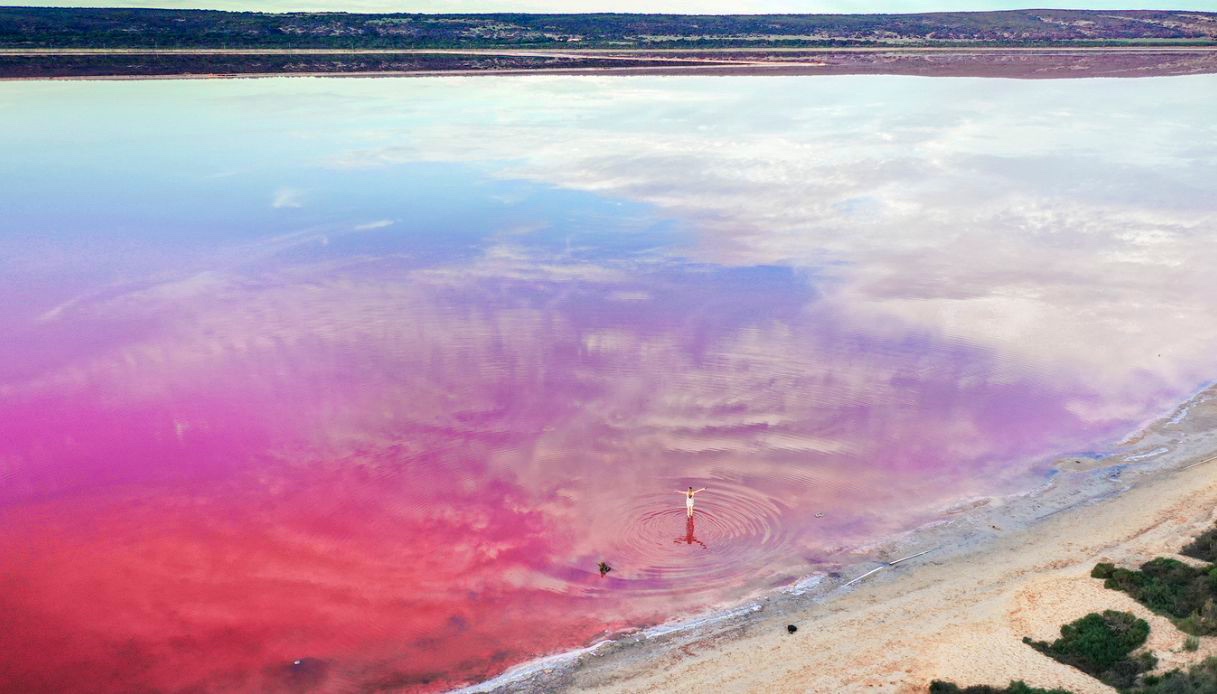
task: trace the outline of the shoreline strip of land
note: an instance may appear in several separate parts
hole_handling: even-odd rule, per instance
[[[1030,54],[1071,54],[1176,53],[1217,52],[1217,46],[1140,46],[981,47],[905,46],[875,47],[737,47],[715,48],[637,48],[593,49],[557,48],[551,49],[529,48],[356,48],[200,48],[178,47],[153,48],[147,47],[82,48],[0,47],[0,55],[340,55],[465,55],[617,57],[672,55],[861,53],[871,54],[917,53],[942,55],[1019,53]]]
[[[1126,78],[1217,73],[1217,48],[1011,48],[947,49],[942,48],[730,49],[704,50],[658,49],[588,50],[492,49],[365,49],[351,50],[316,48],[180,48],[158,49],[133,47],[127,48],[0,48],[0,80],[79,79],[144,79],[264,77],[284,76],[391,77],[507,75],[670,75],[693,74],[742,76],[897,75],[935,77],[977,77],[1027,79]]]

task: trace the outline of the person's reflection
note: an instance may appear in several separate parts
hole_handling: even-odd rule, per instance
[[[695,516],[689,515],[686,521],[686,530],[685,535],[674,540],[677,544],[683,543],[691,545],[697,544],[704,548],[708,548],[705,543],[695,537]]]

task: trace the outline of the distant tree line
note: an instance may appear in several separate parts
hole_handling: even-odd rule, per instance
[[[1032,10],[989,12],[851,15],[468,14],[393,14],[228,12],[208,10],[55,8],[0,7],[0,47],[17,48],[271,48],[354,48],[605,47],[632,48],[762,46],[798,46],[817,47],[903,44],[980,46],[1163,43],[1204,44],[1217,42],[1217,12]]]

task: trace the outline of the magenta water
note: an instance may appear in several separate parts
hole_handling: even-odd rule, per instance
[[[855,560],[881,539],[933,520],[961,499],[1031,489],[1057,453],[1101,449],[1214,377],[1217,338],[1211,270],[1217,260],[1217,80],[1207,77],[1037,82],[886,77],[790,78],[539,78],[0,84],[0,689],[16,691],[429,691],[487,678],[531,657],[580,646],[609,633],[703,610]],[[704,487],[690,519],[681,492]]]

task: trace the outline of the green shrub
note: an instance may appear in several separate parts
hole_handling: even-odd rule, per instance
[[[1186,556],[1197,558],[1210,563],[1217,562],[1217,528],[1213,528],[1200,535],[1194,540],[1183,548],[1180,553]]]
[[[1184,649],[1190,652],[1194,652],[1198,650],[1200,645],[1200,639],[1196,636],[1188,636],[1185,641],[1184,645]]]
[[[1079,669],[1114,687],[1123,688],[1132,686],[1140,673],[1152,669],[1156,664],[1156,658],[1149,652],[1130,657],[1131,652],[1145,643],[1149,633],[1149,624],[1129,613],[1108,610],[1101,614],[1093,613],[1061,627],[1061,637],[1050,644],[1025,638],[1024,642],[1053,659]]]
[[[1217,658],[1208,658],[1203,662],[1193,666],[1187,671],[1173,670],[1160,677],[1147,677],[1140,686],[1126,690],[1125,694],[1212,694],[1217,691]]]
[[[1125,592],[1155,612],[1171,617],[1179,628],[1187,633],[1200,635],[1217,633],[1217,568],[1195,568],[1174,559],[1159,557],[1143,565],[1140,571],[1113,569],[1104,582],[1105,587]]]
[[[1044,689],[1032,687],[1021,681],[1013,681],[1006,687],[995,687],[987,685],[977,685],[962,687],[953,683],[935,680],[930,685],[929,690],[930,694],[1072,694],[1068,690],[1058,689]]]
[[[1099,579],[1106,579],[1110,577],[1115,570],[1114,564],[1109,563],[1098,563],[1091,571],[1091,577]]]

